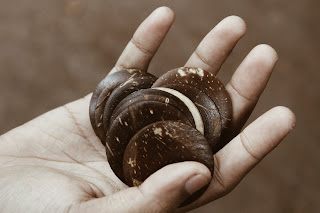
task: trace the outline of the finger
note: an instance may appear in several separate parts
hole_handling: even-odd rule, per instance
[[[82,212],[85,209],[91,212],[120,212],[118,213],[126,212],[173,212],[179,205],[182,202],[192,194],[200,189],[209,183],[211,179],[210,171],[202,164],[194,162],[182,162],[184,163],[173,164],[163,168],[152,175],[139,187],[132,187],[119,192],[107,197],[96,199],[83,203],[79,208],[73,210]]]
[[[221,21],[217,26],[212,29],[202,41],[199,45],[195,51],[191,56],[185,65],[187,67],[198,67],[216,74],[233,49],[236,44],[239,40],[246,32],[246,25],[244,21],[240,18],[236,16],[230,16]]]
[[[291,130],[295,124],[295,115],[288,108],[282,107],[275,107],[267,112],[256,120],[251,124],[235,138],[219,153],[218,152],[216,157],[220,163],[219,168],[220,184],[216,181],[217,185],[222,185],[227,189],[231,189],[237,185],[248,172],[261,160],[278,145]]]
[[[134,34],[133,37],[128,44],[119,58],[115,66],[110,73],[121,70],[130,68],[134,68],[146,71],[148,67],[151,60],[165,37],[171,26],[174,20],[174,14],[172,10],[166,7],[160,7],[150,14],[150,15],[138,28]]]
[[[241,133],[215,155],[215,167],[214,176],[210,186],[206,193],[195,203],[187,208],[194,208],[205,203],[207,203],[224,195],[231,191],[244,177],[252,169],[270,152],[277,146],[292,129],[295,123],[295,116],[288,108],[282,107],[275,107],[267,112],[252,123]]]
[[[232,128],[238,133],[248,118],[256,104],[261,94],[266,86],[272,72],[275,66],[278,56],[275,50],[271,47],[267,45],[263,44],[254,48],[248,55],[237,69],[228,85],[225,87],[230,94],[233,106],[233,115]]]

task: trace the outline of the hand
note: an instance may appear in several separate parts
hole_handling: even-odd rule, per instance
[[[268,45],[259,45],[252,50],[237,69],[226,87],[232,99],[234,114],[232,127],[235,131],[231,141],[215,155],[215,169],[212,181],[207,167],[195,162],[186,162],[167,166],[152,175],[139,187],[129,188],[118,179],[111,170],[106,157],[104,147],[94,133],[89,122],[88,110],[90,95],[49,112],[5,134],[0,137],[0,212],[127,212],[171,212],[176,210],[180,203],[192,193],[211,182],[207,192],[195,202],[176,211],[185,211],[198,207],[228,194],[260,160],[279,144],[292,128],[295,122],[295,117],[291,111],[284,107],[276,107],[267,112],[239,133],[255,106],[260,95],[265,87],[277,60],[277,53]],[[136,68],[147,71],[150,62],[168,31],[174,20],[173,12],[167,8],[158,8],[140,25],[111,72],[115,72],[124,68]],[[203,40],[184,66],[199,67],[216,74],[240,38],[245,34],[246,28],[244,21],[238,17],[232,16],[221,21]]]

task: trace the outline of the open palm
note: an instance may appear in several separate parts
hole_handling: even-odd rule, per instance
[[[53,110],[5,134],[0,137],[0,212],[105,212],[168,212],[175,211],[181,202],[193,192],[210,182],[210,174],[207,168],[197,162],[187,162],[170,165],[160,170],[150,177],[139,187],[129,188],[116,177],[110,168],[106,156],[104,147],[94,133],[89,120],[89,102],[91,94],[84,98]],[[232,128],[235,132],[230,137],[231,141],[215,155],[215,167],[214,176],[206,193],[199,199],[191,205],[176,210],[185,211],[198,207],[216,199],[230,192],[252,168],[286,136],[294,124],[295,118],[291,111],[283,107],[276,107],[263,115],[238,134],[251,113],[270,76],[277,59],[277,54],[272,48],[266,45],[259,45],[253,49],[241,64],[226,87],[232,99],[234,114]],[[173,22],[174,16],[170,9],[164,7],[156,10],[142,23],[120,57],[112,72],[127,68],[136,68],[147,71],[150,62]],[[232,16],[221,21],[203,40],[187,62],[185,66],[202,68],[216,74],[240,38],[244,35],[246,29],[244,21],[238,17]]]

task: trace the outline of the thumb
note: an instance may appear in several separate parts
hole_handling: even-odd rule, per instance
[[[171,164],[159,170],[144,181],[144,183],[138,187],[131,187],[109,196],[89,201],[85,203],[81,204],[80,212],[86,211],[95,212],[132,212],[130,213],[139,212],[172,212],[186,199],[192,194],[201,189],[211,181],[211,174],[207,167],[197,162],[182,162],[184,163]]]

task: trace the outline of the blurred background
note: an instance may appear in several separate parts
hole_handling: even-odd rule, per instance
[[[259,1],[249,0],[236,1],[192,0],[161,1],[139,0],[56,0],[0,0],[0,135],[47,111],[90,93],[113,66],[138,25],[158,6],[167,5],[176,12],[176,21],[148,70],[157,76],[172,68],[182,66],[204,36],[223,18],[230,15],[238,15],[246,21],[248,29],[247,35],[241,40],[222,68],[219,77],[226,83],[245,55],[257,44],[268,43],[276,49],[280,58],[275,71],[250,120],[251,121],[267,110],[277,105],[283,105],[292,109],[297,114],[297,124],[294,130],[277,149],[262,161],[240,184],[233,192],[223,198],[194,211],[194,213],[209,212],[246,212],[277,213],[320,212],[320,140],[319,122],[320,108],[319,62],[320,34],[320,1],[314,0],[303,1],[299,0],[263,0]]]

